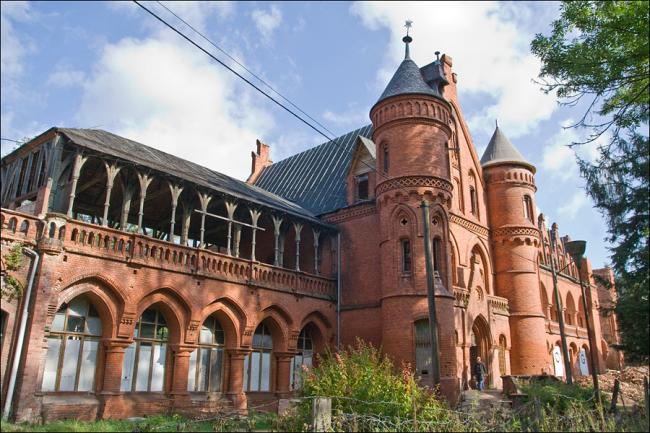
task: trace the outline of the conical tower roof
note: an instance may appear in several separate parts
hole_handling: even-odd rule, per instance
[[[405,48],[405,57],[375,105],[388,98],[399,95],[410,94],[420,94],[442,98],[438,91],[434,89],[426,83],[418,66],[410,57],[409,48],[409,43],[413,40],[408,36],[403,39],[406,45]]]
[[[522,155],[514,146],[497,126],[489,143],[481,159],[481,164],[484,168],[488,166],[506,163],[510,163],[521,164],[526,166],[535,172],[535,167],[525,159]]]

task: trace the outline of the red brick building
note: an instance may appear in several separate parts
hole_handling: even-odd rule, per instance
[[[269,159],[269,147],[258,141],[247,183],[102,130],[51,128],[2,159],[1,233],[3,257],[17,241],[23,244],[24,266],[12,274],[24,283],[23,297],[2,303],[2,406],[19,420],[122,417],[170,411],[195,413],[215,410],[224,405],[245,408],[289,396],[299,384],[298,371],[327,346],[348,345],[359,337],[378,346],[397,363],[412,364],[424,384],[432,383],[421,201],[430,202],[433,253],[442,391],[453,401],[463,389],[474,385],[470,370],[477,355],[487,361],[489,385],[501,387],[501,375],[555,373],[552,354],[559,341],[558,313],[564,316],[573,374],[586,374],[578,355],[594,349],[599,370],[620,366],[620,355],[608,346],[617,342],[616,320],[610,308],[615,298],[610,271],[581,266],[589,288],[583,304],[577,269],[566,252],[556,224],[547,230],[543,217],[535,220],[535,171],[498,128],[480,160],[459,106],[451,58],[445,55],[420,69],[408,56],[408,42],[406,57],[370,113],[371,124],[274,164]],[[554,299],[550,260],[559,268],[560,309]],[[589,348],[584,306],[588,306],[598,347]]]

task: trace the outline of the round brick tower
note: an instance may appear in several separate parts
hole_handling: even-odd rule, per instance
[[[438,273],[436,279],[436,302],[442,393],[454,400],[458,393],[458,380],[456,376],[454,310],[454,296],[445,284],[451,275],[445,249],[448,244],[448,212],[452,198],[448,146],[451,135],[451,106],[442,96],[442,87],[447,84],[440,59],[421,69],[409,57],[410,36],[405,36],[406,56],[370,113],[373,126],[373,140],[377,146],[377,175],[376,198],[380,224],[381,280],[382,347],[384,352],[391,356],[398,367],[405,361],[415,368],[424,385],[433,384],[430,362],[430,346],[426,347],[428,339],[428,311],[421,201],[425,199],[431,204],[432,228],[433,237],[438,236]]]
[[[509,302],[511,343],[510,357],[512,374],[540,374],[547,365],[547,356],[545,318],[542,312],[537,271],[537,258],[540,241],[539,231],[535,225],[535,207],[534,196],[536,189],[534,181],[535,167],[528,163],[497,127],[481,160],[487,192],[487,203],[496,277],[497,295],[507,298]]]

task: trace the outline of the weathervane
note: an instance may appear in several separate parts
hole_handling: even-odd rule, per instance
[[[409,31],[412,26],[413,22],[414,21],[408,20],[406,20],[405,25],[407,29],[407,34],[402,40],[405,44],[405,60],[410,59],[409,47],[409,43],[412,42],[412,38],[409,35]]]
[[[406,19],[404,28],[405,26],[407,29],[407,35],[405,36],[409,36],[409,31],[412,26],[413,22],[412,20],[407,20]]]

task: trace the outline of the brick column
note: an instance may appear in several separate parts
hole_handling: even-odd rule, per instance
[[[120,417],[128,408],[122,397],[121,386],[122,372],[124,355],[126,348],[133,342],[122,340],[109,340],[103,340],[105,352],[104,372],[102,389],[100,393],[101,405],[99,415],[103,418],[107,418]]]
[[[173,366],[171,382],[170,394],[175,397],[183,397],[189,395],[189,392],[187,388],[189,365],[189,360],[191,352],[197,348],[193,346],[179,345],[169,345],[173,353]]]
[[[291,362],[295,354],[292,352],[274,352],[276,359],[277,370],[276,381],[276,395],[281,398],[286,398],[291,395],[290,384],[291,366]]]
[[[243,390],[244,364],[244,359],[250,352],[249,350],[241,349],[228,349],[229,361],[229,376],[227,382],[227,389],[226,396],[232,403],[234,408],[239,409],[246,409],[247,405],[247,397]]]

